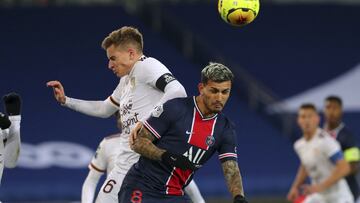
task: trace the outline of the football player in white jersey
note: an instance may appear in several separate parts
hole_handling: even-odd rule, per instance
[[[7,115],[0,113],[0,183],[2,176],[4,167],[9,168],[13,168],[16,166],[20,151],[20,130],[21,114],[20,116],[21,108],[21,100],[20,96],[16,93],[9,93],[3,97],[4,104],[5,110]]]
[[[339,143],[334,139],[324,130],[319,127],[320,118],[318,112],[313,104],[304,104],[299,108],[297,121],[303,133],[303,137],[296,141],[294,145],[295,150],[300,159],[301,163],[294,181],[287,197],[289,201],[294,201],[299,195],[301,190],[306,196],[304,203],[353,203],[354,200],[350,190],[344,178],[350,171],[349,165],[344,158]],[[311,185],[304,184],[308,176],[311,180]]]
[[[121,78],[119,84],[111,95],[105,101],[89,101],[76,99],[65,96],[64,88],[59,81],[48,81],[47,86],[52,87],[57,101],[63,105],[76,111],[93,116],[107,118],[119,110],[122,124],[122,133],[120,137],[120,149],[114,169],[108,175],[98,195],[96,202],[114,202],[118,202],[117,194],[119,191],[124,177],[131,166],[139,159],[139,155],[131,150],[128,141],[129,134],[137,122],[145,119],[149,117],[150,113],[154,107],[170,99],[180,97],[185,97],[186,93],[184,87],[176,80],[168,69],[159,61],[151,57],[147,57],[143,55],[143,38],[141,33],[135,28],[125,26],[112,32],[102,41],[102,47],[106,51],[109,62],[108,66],[117,76]]]

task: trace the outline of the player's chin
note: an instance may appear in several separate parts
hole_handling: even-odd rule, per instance
[[[222,111],[223,107],[214,107],[212,110],[213,113],[218,113]]]

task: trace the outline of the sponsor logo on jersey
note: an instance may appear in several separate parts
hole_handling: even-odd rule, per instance
[[[151,115],[154,117],[158,117],[162,114],[163,110],[163,105],[158,105],[160,106],[156,106],[152,112]]]
[[[176,79],[175,78],[173,75],[169,74],[165,74],[164,77],[165,81],[167,84]]]

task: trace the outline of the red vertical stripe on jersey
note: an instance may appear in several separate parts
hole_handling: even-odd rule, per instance
[[[166,184],[167,190],[166,189],[167,194],[172,195],[180,196],[184,195],[183,192],[182,188],[185,184],[187,180],[188,180],[192,173],[192,171],[190,170],[182,170],[178,168],[175,168],[172,172]]]
[[[208,146],[206,143],[206,139],[210,136],[212,136],[215,123],[216,119],[203,120],[199,112],[195,110],[194,113],[195,118],[193,119],[191,136],[190,137],[188,143],[195,146],[205,150],[208,150]]]

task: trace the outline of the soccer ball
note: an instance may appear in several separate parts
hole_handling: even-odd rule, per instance
[[[252,22],[257,16],[260,8],[260,4],[259,0],[218,0],[218,11],[222,19],[226,22],[232,25],[237,26],[243,26],[248,24]]]

